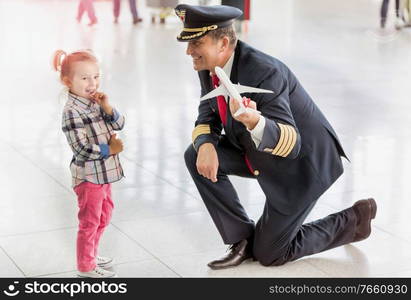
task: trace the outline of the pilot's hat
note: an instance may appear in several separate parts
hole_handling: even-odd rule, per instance
[[[184,27],[181,33],[177,37],[177,41],[191,41],[205,36],[209,32],[221,28],[230,26],[234,21],[234,20],[242,15],[242,11],[239,9],[234,7],[222,5],[210,6],[197,6],[184,4],[180,4],[175,9],[177,16],[182,20]]]

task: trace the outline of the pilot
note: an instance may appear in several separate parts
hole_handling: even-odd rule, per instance
[[[210,269],[221,269],[239,265],[246,259],[253,258],[265,266],[278,265],[309,255],[346,244],[366,239],[371,234],[371,220],[375,218],[377,206],[373,198],[358,201],[346,209],[310,223],[302,224],[319,198],[343,173],[342,157],[346,156],[337,135],[328,121],[298,80],[285,64],[237,39],[232,22],[242,14],[241,10],[227,6],[196,6],[180,4],[174,10],[185,26],[177,37],[178,41],[187,43],[186,54],[191,56],[194,70],[198,72],[202,97],[219,86],[219,79],[214,73],[216,65],[221,67],[234,83],[271,90],[272,94],[257,93],[245,94],[243,99],[231,99],[220,96],[200,102],[192,140],[184,155],[187,168],[224,243],[230,246],[226,255],[209,263]],[[256,224],[247,214],[228,175],[235,175],[257,180],[266,197],[263,213]],[[233,116],[239,107],[238,101],[242,101],[251,108],[259,110],[261,114],[250,110],[238,116]]]

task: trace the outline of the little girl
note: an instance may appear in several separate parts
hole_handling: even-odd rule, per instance
[[[111,196],[111,183],[119,180],[124,176],[118,155],[123,149],[123,142],[115,136],[114,131],[122,129],[125,121],[123,116],[109,104],[107,95],[98,91],[100,71],[97,59],[90,50],[78,51],[68,54],[61,50],[54,53],[53,64],[54,69],[59,72],[61,81],[69,90],[67,101],[63,110],[62,123],[62,129],[74,154],[70,166],[72,177],[72,185],[78,197],[79,212],[78,213],[79,225],[77,237],[77,261],[78,275],[82,277],[103,278],[115,276],[115,273],[104,269],[112,264],[113,259],[97,255],[98,244],[105,227],[109,224],[113,207]]]

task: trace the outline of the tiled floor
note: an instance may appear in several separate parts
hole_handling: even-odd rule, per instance
[[[100,57],[104,76],[102,89],[109,95],[113,104],[126,115],[126,127],[120,135],[126,147],[122,157],[126,178],[114,186],[115,209],[112,222],[102,239],[101,254],[115,256],[116,264],[113,268],[121,277],[282,277],[411,276],[411,230],[409,225],[411,165],[410,155],[411,112],[411,28],[395,32],[390,19],[387,30],[377,29],[379,1],[271,0],[252,1],[252,21],[249,25],[249,31],[241,36],[243,40],[283,60],[294,72],[335,127],[351,159],[351,163],[345,163],[345,174],[319,201],[308,220],[313,220],[347,207],[361,197],[374,196],[380,206],[371,237],[365,241],[331,250],[278,267],[264,267],[255,262],[247,262],[237,268],[221,271],[211,271],[205,263],[223,254],[226,250],[185,168],[182,155],[190,140],[192,126],[197,112],[200,85],[185,51],[185,44],[175,42],[175,37],[181,27],[178,18],[168,19],[165,25],[148,23],[150,12],[143,0],[138,3],[145,21],[137,26],[132,26],[126,4],[118,26],[112,23],[111,3],[102,0],[95,3],[100,23],[92,28],[74,21],[77,1],[65,0],[0,0],[0,66],[2,130],[0,136],[0,185],[2,193],[0,204],[0,277],[45,276],[75,277],[76,200],[70,186],[69,163],[71,155],[60,127],[62,101],[58,97],[61,87],[50,65],[51,54],[58,48],[69,50],[92,48]],[[233,178],[245,207],[253,218],[257,218],[262,210],[264,196],[255,181],[238,178]]]

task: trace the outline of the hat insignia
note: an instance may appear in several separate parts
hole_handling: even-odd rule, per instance
[[[177,16],[182,20],[183,23],[185,20],[186,11],[185,9],[183,10],[176,10],[176,12]]]

